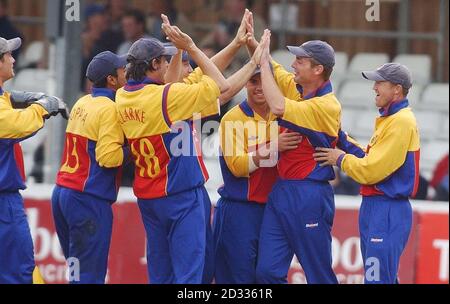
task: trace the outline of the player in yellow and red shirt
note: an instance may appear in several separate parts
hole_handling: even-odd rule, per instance
[[[115,102],[116,91],[125,84],[125,74],[126,56],[120,57],[108,51],[99,54],[94,57],[87,68],[86,76],[93,84],[92,93],[83,97],[77,101],[73,108],[66,131],[66,138],[60,171],[57,176],[56,184],[52,198],[52,211],[58,237],[66,259],[75,258],[79,260],[79,281],[72,281],[69,283],[92,284],[101,284],[105,283],[112,230],[113,218],[111,205],[116,201],[120,183],[120,173],[122,164],[127,153],[124,147],[124,136],[118,120]]]
[[[0,121],[1,125],[0,132],[0,284],[30,284],[34,282],[34,278],[39,278],[38,270],[35,265],[32,239],[22,199],[19,190],[25,190],[25,174],[22,151],[19,143],[36,134],[44,125],[46,119],[61,112],[66,119],[68,115],[68,111],[66,105],[56,97],[50,97],[43,94],[12,94],[2,90],[3,83],[14,77],[14,59],[11,54],[21,46],[21,39],[17,38],[9,40],[0,37]],[[20,109],[15,109],[12,104],[21,102]]]
[[[261,74],[263,90],[271,110],[277,116],[280,126],[302,135],[302,141],[296,149],[282,153],[278,165],[279,178],[270,194],[263,221],[261,231],[257,272],[257,278],[259,283],[287,283],[287,272],[294,254],[298,257],[306,276],[307,283],[324,283],[333,284],[338,282],[332,268],[331,233],[335,210],[333,190],[329,182],[335,178],[333,169],[329,167],[321,167],[314,160],[315,147],[336,147],[340,129],[341,106],[334,93],[329,79],[335,62],[334,49],[324,41],[309,41],[298,47],[288,47],[289,51],[296,57],[292,66],[296,74],[280,73],[275,67],[275,77],[270,71],[270,31],[266,30],[263,39],[264,49],[261,61]]]
[[[412,210],[408,197],[414,197],[418,189],[419,177],[420,139],[415,117],[409,105],[407,96],[412,84],[411,74],[407,67],[396,63],[387,63],[375,71],[363,72],[363,77],[369,80],[375,81],[374,90],[376,94],[376,105],[380,110],[380,117],[376,117],[375,131],[366,150],[363,154],[326,148],[319,148],[315,156],[316,161],[321,162],[323,166],[337,165],[349,176],[362,185],[361,189],[362,201],[359,218],[359,225],[361,240],[361,250],[364,262],[366,284],[393,284],[398,282],[397,277],[400,257],[406,245],[411,230],[412,220]]]
[[[199,151],[199,145],[193,133],[192,118],[194,113],[200,113],[212,105],[217,105],[217,97],[229,87],[226,80],[217,68],[196,46],[192,39],[175,27],[164,25],[164,31],[178,49],[185,49],[204,73],[200,82],[192,84],[176,83],[164,85],[168,64],[166,56],[174,56],[178,50],[166,48],[157,39],[141,39],[134,44],[128,53],[127,85],[118,92],[117,101],[119,119],[130,145],[136,164],[134,192],[137,197],[147,235],[148,244],[147,251],[148,270],[151,283],[201,283],[204,268],[205,254],[206,222],[204,203],[206,192],[203,186],[208,176]]]

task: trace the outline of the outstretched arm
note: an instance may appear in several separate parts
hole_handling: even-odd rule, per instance
[[[261,66],[261,76],[263,91],[266,98],[268,104],[272,112],[273,113],[278,116],[283,116],[285,111],[285,98],[278,87],[270,68],[270,38],[271,34],[269,30],[265,29],[261,42],[261,46],[263,50],[260,64]]]
[[[244,45],[246,45],[252,34],[247,31],[249,21],[251,13],[248,9],[246,9],[239,28],[237,33],[234,39],[222,50],[217,54],[211,58],[211,59],[221,72],[227,69],[233,60],[236,54],[240,49]]]
[[[200,67],[204,74],[210,77],[215,81],[219,88],[221,93],[225,92],[229,89],[229,85],[227,81],[220,71],[210,59],[200,50],[189,36],[181,31],[178,27],[169,25],[165,23],[163,23],[162,27],[165,33],[171,42],[179,49],[183,49],[187,51],[191,57],[198,65]]]

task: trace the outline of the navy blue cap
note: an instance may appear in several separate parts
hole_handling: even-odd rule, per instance
[[[187,51],[183,51],[182,54],[182,61],[187,62],[185,61],[190,61],[190,59],[189,55]],[[171,49],[175,48],[175,46],[170,42],[167,42],[163,43],[163,45],[165,48]]]
[[[288,50],[297,57],[301,57],[312,58],[322,65],[329,68],[333,68],[335,64],[335,53],[333,48],[327,43],[323,41],[319,40],[314,40],[303,43],[301,46],[287,46]]]
[[[174,56],[178,51],[176,47],[172,46],[164,46],[164,44],[157,39],[153,38],[141,38],[132,45],[127,55],[132,57],[138,61],[150,61],[161,56]]]
[[[386,63],[380,67],[375,71],[366,71],[362,72],[363,78],[374,81],[387,81],[396,84],[400,85],[406,89],[410,89],[412,86],[412,77],[411,73],[407,67],[401,64],[397,63]]]
[[[119,56],[109,51],[104,52],[100,53],[94,57],[88,66],[86,73],[86,77],[93,82],[99,81],[114,73],[116,69],[125,67],[127,63],[127,55]]]

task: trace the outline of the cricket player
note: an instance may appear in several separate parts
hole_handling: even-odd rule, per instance
[[[362,73],[364,78],[375,82],[373,89],[376,94],[375,102],[381,115],[376,118],[375,131],[366,150],[366,154],[361,157],[337,149],[319,148],[314,158],[324,167],[337,166],[361,185],[362,204],[360,209],[359,220],[361,247],[365,270],[365,284],[393,284],[398,282],[397,278],[400,257],[407,243],[410,234],[412,222],[412,210],[408,197],[414,197],[418,188],[419,174],[420,140],[415,117],[409,105],[407,96],[412,84],[411,74],[406,66],[395,63],[387,63],[376,70]]]
[[[203,185],[208,177],[199,151],[199,143],[195,139],[191,120],[194,113],[200,113],[206,108],[217,103],[218,96],[229,88],[227,81],[207,56],[199,50],[191,38],[176,27],[163,25],[164,31],[176,48],[186,50],[191,58],[196,61],[204,74],[200,82],[193,84],[176,83],[164,84],[168,65],[166,57],[175,55],[177,50],[164,47],[162,43],[155,39],[140,39],[131,48],[128,54],[127,85],[118,91],[117,99],[118,113],[122,128],[129,141],[136,166],[134,188],[134,192],[137,197],[147,235],[147,258],[150,283],[162,284],[201,283],[205,264],[206,222],[204,199],[208,199]]]
[[[279,65],[275,65],[275,77],[270,70],[270,31],[266,30],[263,38],[264,50],[261,59],[261,75],[263,91],[270,109],[277,117],[281,127],[301,134],[302,140],[297,149],[282,153],[278,165],[279,180],[275,184],[266,207],[261,230],[257,271],[257,279],[259,283],[286,283],[288,270],[294,254],[297,256],[304,270],[308,284],[335,284],[337,280],[332,268],[331,233],[335,210],[333,189],[329,183],[335,176],[332,167],[320,167],[312,158],[316,147],[336,147],[340,126],[341,106],[334,93],[329,79],[335,63],[335,56],[333,48],[325,42],[316,40],[307,42],[298,47],[288,46],[289,51],[296,57],[293,63],[294,74],[287,73]],[[300,101],[295,98],[300,96]]]
[[[120,183],[120,169],[126,155],[124,144],[124,137],[117,114],[115,102],[116,91],[125,84],[125,74],[126,56],[120,57],[108,51],[99,54],[94,57],[88,66],[86,76],[93,84],[92,93],[83,97],[74,105],[66,131],[66,139],[60,171],[57,176],[56,185],[52,197],[52,210],[57,233],[66,259],[75,258],[79,260],[80,272],[80,281],[71,280],[71,284],[104,284],[107,271],[108,257],[112,232],[113,215],[111,205],[116,201]]]
[[[0,130],[0,284],[30,284],[41,277],[35,265],[33,244],[29,226],[27,222],[23,200],[18,190],[25,190],[25,175],[22,152],[20,142],[36,134],[44,125],[45,120],[60,113],[64,118],[68,116],[67,105],[56,97],[42,96],[37,100],[29,96],[22,100],[23,96],[17,96],[16,102],[26,102],[24,109],[13,109],[11,94],[2,90],[4,82],[14,77],[14,65],[15,61],[11,54],[21,46],[21,38],[16,38],[9,40],[0,37],[0,122],[2,126]]]
[[[278,175],[276,166],[278,154],[271,154],[274,159],[270,160],[269,150],[275,148],[282,152],[295,149],[300,142],[300,136],[295,133],[283,133],[278,137],[279,130],[275,115],[271,113],[262,90],[260,72],[253,60],[255,69],[252,76],[246,84],[247,94],[247,99],[229,111],[222,119],[220,128],[221,142],[221,151],[220,162],[224,184],[219,190],[221,197],[215,209],[214,218],[214,238],[216,258],[216,266],[215,279],[217,284],[256,284],[256,269],[260,229],[266,202]],[[277,144],[270,145],[270,141],[277,141]]]
[[[229,102],[245,85],[247,81],[252,75],[256,66],[255,59],[251,60],[235,73],[227,79],[230,88],[219,96],[218,102],[207,107],[200,112],[201,120],[220,115],[220,106]],[[192,85],[198,83],[202,80],[203,72],[200,68],[192,69],[189,60],[189,56],[186,51],[178,50],[177,54],[171,58],[169,67],[165,77],[165,82],[181,82]],[[222,50],[210,59],[222,73],[230,65],[233,59],[242,46],[246,45],[251,34],[247,33],[247,24],[251,15],[250,10],[245,10],[240,26],[234,39]],[[206,250],[205,269],[202,283],[207,284],[211,283],[214,276],[214,270],[215,266],[214,257],[214,249],[213,238],[210,219],[211,209],[211,203],[205,189],[205,212],[207,228],[206,229]],[[170,26],[170,22],[166,16],[162,15],[163,22],[166,26]],[[194,130],[194,136],[198,135],[199,130]]]

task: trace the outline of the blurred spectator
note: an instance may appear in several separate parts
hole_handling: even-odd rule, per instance
[[[146,34],[146,17],[141,11],[137,10],[129,10],[122,18],[122,29],[125,40],[119,47],[116,54],[123,55],[127,54],[133,43],[141,38],[150,38],[150,36]]]
[[[176,25],[195,40],[194,31],[190,21],[188,19],[184,14],[176,9],[174,0],[154,0],[150,2],[150,13],[147,19],[148,31],[150,35],[162,41],[166,40],[165,36],[161,29],[162,21],[160,16],[163,14],[167,15],[172,24]]]
[[[449,201],[449,154],[447,153],[439,162],[434,170],[432,180],[431,178],[430,186],[434,188],[435,194],[432,200],[441,201]]]
[[[115,32],[120,32],[121,30],[121,21],[124,14],[126,12],[129,10],[129,1],[125,0],[108,0],[106,6],[106,13],[111,30]]]
[[[22,40],[24,39],[22,34],[14,26],[11,22],[8,16],[8,1],[6,0],[0,0],[0,37],[4,38],[9,40],[10,39],[18,37],[22,38]],[[21,48],[20,48],[12,53],[16,61],[16,66],[17,64],[17,60],[18,60]],[[23,41],[22,44],[23,46]]]
[[[336,179],[330,182],[330,183],[333,188],[335,194],[342,195],[359,195],[360,191],[360,185],[350,178],[343,172],[340,170],[336,168],[334,168]]]
[[[223,13],[217,25],[208,36],[201,41],[200,45],[214,45],[217,53],[229,44],[234,37],[239,27],[246,8],[252,8],[254,0],[225,0],[223,3]],[[237,54],[233,63],[226,74],[230,74],[236,71],[249,60],[247,51],[243,47]],[[264,20],[259,16],[254,14],[254,25],[255,37],[259,40],[266,26]]]
[[[92,4],[87,6],[85,10],[85,19],[86,21],[84,30],[81,36],[82,44],[82,68],[80,78],[81,76],[81,88],[83,92],[85,89],[85,72],[90,61],[97,54],[94,54],[94,47],[100,38],[103,33],[107,30],[108,26],[105,8],[104,6],[97,4]]]
[[[105,9],[105,13],[107,20],[108,24],[108,28],[102,33],[100,38],[96,42],[93,47],[91,56],[92,58],[96,55],[102,52],[107,51],[116,52],[117,50],[124,40],[121,21],[123,16],[128,9],[129,5],[129,1],[125,0],[108,0]]]

